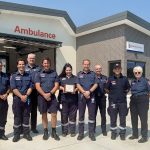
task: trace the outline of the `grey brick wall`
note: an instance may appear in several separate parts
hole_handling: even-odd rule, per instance
[[[97,64],[97,63],[102,65],[104,74],[108,75],[109,72],[108,67],[108,61],[121,60],[122,66],[124,66],[125,56],[125,50],[124,52],[125,46],[125,39],[124,35],[125,27],[126,26],[123,25],[119,26],[108,29],[83,36],[77,38],[77,71],[78,71],[82,69],[82,60],[85,58],[87,58],[91,60],[91,67],[93,70],[94,65]],[[123,71],[124,72],[125,72],[124,68]]]

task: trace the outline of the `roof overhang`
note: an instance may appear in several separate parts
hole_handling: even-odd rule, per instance
[[[1,13],[6,14],[4,13],[8,14],[21,15],[34,17],[38,17],[48,19],[52,19],[59,20],[66,29],[70,34],[75,36],[76,28],[75,24],[73,22],[66,11],[64,11],[52,9],[45,8],[33,6],[19,4],[13,3],[4,2],[0,2],[0,15]]]
[[[141,32],[149,36],[150,36],[150,30],[147,29],[131,21],[127,19],[122,20],[117,22],[112,23],[102,26],[88,30],[83,32],[79,33],[76,34],[76,37],[78,37],[93,33],[99,31],[103,30],[117,26],[121,25],[125,25],[124,24],[129,26],[135,29],[136,29]]]
[[[128,11],[125,11],[105,18],[95,21],[85,25],[78,27],[76,33],[76,37],[79,37],[88,34],[103,30],[117,26],[122,25],[127,25],[149,36],[150,36],[150,23],[146,21],[132,13]]]

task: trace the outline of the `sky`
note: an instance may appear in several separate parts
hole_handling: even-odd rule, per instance
[[[131,12],[145,20],[149,22],[150,22],[150,0],[3,0],[3,1],[29,5],[37,6],[54,9],[62,10],[67,11],[67,12],[77,27],[80,26],[84,25],[103,18],[122,12],[127,10]]]

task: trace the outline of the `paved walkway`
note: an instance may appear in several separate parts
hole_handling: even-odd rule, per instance
[[[38,129],[40,133],[38,135],[31,133],[32,137],[33,137],[33,141],[25,141],[27,140],[21,138],[20,142],[14,143],[12,142],[13,134],[13,123],[12,102],[12,98],[10,94],[9,99],[9,109],[7,122],[6,129],[6,134],[9,138],[9,140],[8,141],[4,141],[0,140],[0,150],[85,150],[135,150],[149,150],[150,148],[150,138],[147,143],[141,144],[138,143],[137,140],[130,141],[128,138],[131,134],[130,112],[127,118],[127,136],[126,141],[121,141],[119,137],[114,141],[113,142],[110,138],[109,123],[109,116],[107,116],[107,127],[108,135],[109,136],[105,137],[101,134],[100,123],[100,116],[97,122],[98,123],[97,127],[96,136],[96,140],[97,141],[93,142],[88,138],[87,125],[87,114],[86,117],[86,121],[85,130],[86,128],[85,134],[85,138],[81,141],[77,141],[77,134],[76,137],[70,137],[70,134],[66,137],[62,137],[61,134],[60,118],[60,114],[58,112],[58,125],[57,129],[58,133],[59,134],[61,139],[60,141],[56,141],[50,137],[47,141],[42,140],[43,133],[43,129],[41,123],[41,117],[39,113],[38,116]],[[150,130],[150,121],[149,123],[149,128]],[[150,135],[150,131],[149,130],[149,135]],[[49,124],[49,128],[50,130],[50,126]],[[150,113],[149,116],[150,118]]]

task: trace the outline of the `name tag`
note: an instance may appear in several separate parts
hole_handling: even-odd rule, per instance
[[[39,71],[37,69],[33,69],[33,71]]]
[[[28,68],[26,68],[25,71],[28,72],[31,70]]]
[[[40,74],[40,77],[45,77],[45,74]]]
[[[66,80],[66,78],[62,78],[62,81]]]
[[[106,80],[105,79],[101,79],[101,82],[106,83]]]
[[[135,85],[135,82],[132,82],[132,85]]]
[[[20,77],[16,77],[15,80],[21,80],[21,78]]]
[[[83,78],[85,76],[83,75],[79,75],[79,78]]]
[[[116,81],[111,81],[112,85],[116,85]]]

